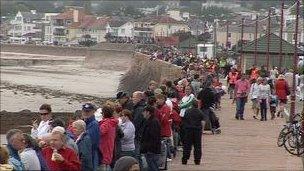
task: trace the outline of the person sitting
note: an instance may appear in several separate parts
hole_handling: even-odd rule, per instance
[[[77,120],[72,123],[73,131],[75,134],[77,138],[76,141],[76,143],[78,147],[79,153],[78,155],[82,163],[81,168],[82,171],[89,171],[93,170],[93,164],[91,152],[92,152],[92,144],[90,136],[87,134],[86,129],[86,123],[82,120]]]
[[[67,146],[66,141],[66,137],[64,133],[65,131],[63,127],[55,127],[51,133],[51,137],[50,146],[46,147],[42,149],[42,153],[50,170],[57,170],[55,171],[67,170],[76,171],[81,170],[81,165],[80,161],[76,152],[68,147]]]

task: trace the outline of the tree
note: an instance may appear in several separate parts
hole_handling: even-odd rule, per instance
[[[227,20],[232,18],[233,11],[230,11],[232,10],[226,8],[220,7],[210,6],[212,7],[207,7],[203,8],[200,15],[204,20],[212,22],[215,20],[213,19]]]

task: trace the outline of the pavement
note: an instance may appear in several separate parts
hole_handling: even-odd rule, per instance
[[[231,101],[225,96],[222,100],[222,107],[221,111],[217,111],[217,115],[219,116],[221,125],[222,133],[218,135],[212,135],[207,132],[203,134],[203,152],[202,163],[198,166],[194,164],[192,155],[187,165],[182,165],[181,162],[182,152],[178,152],[178,156],[169,163],[169,170],[174,170],[178,171],[187,170],[303,170],[302,158],[290,155],[283,147],[277,147],[276,143],[279,132],[284,122],[284,118],[278,118],[264,122],[254,119],[250,108],[251,104],[247,102],[245,112],[245,120],[241,121],[234,118],[235,110],[235,104],[231,104]],[[298,103],[296,107],[299,112],[302,108],[302,104]],[[268,119],[270,114],[268,112]]]
[[[227,99],[226,95],[222,101],[222,107],[221,111],[217,111],[217,115],[219,116],[221,125],[222,133],[217,135],[212,135],[207,130],[203,135],[203,156],[201,165],[194,165],[193,157],[188,161],[188,165],[182,165],[181,162],[182,152],[179,152],[172,162],[168,162],[168,170],[182,171],[191,170],[195,171],[204,170],[290,170],[294,171],[303,169],[302,159],[298,157],[290,155],[284,148],[277,147],[276,143],[279,132],[284,123],[284,119],[278,118],[264,122],[259,121],[252,118],[252,113],[250,109],[250,103],[246,103],[245,116],[245,120],[243,121],[235,120],[234,116],[235,110],[235,104],[231,104],[231,100]],[[5,143],[5,135],[1,135],[1,144]],[[298,103],[296,109],[300,112],[302,104]]]

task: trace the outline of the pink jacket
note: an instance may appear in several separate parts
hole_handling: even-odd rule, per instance
[[[100,121],[99,125],[100,133],[100,142],[99,147],[100,151],[102,154],[102,159],[101,163],[106,165],[110,165],[112,161],[114,148],[115,142],[116,132],[116,128],[118,124],[118,120],[113,117],[109,118],[104,118],[104,119]]]
[[[248,96],[250,88],[250,84],[248,80],[242,80],[240,79],[236,81],[235,84],[235,93],[236,97],[244,97]]]

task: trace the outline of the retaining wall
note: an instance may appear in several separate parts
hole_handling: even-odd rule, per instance
[[[24,111],[17,112],[13,112],[1,111],[0,114],[0,134],[6,134],[7,131],[14,128],[20,129],[25,132],[27,133],[30,132],[31,129],[32,128],[27,125],[31,125],[33,120],[36,119],[38,119],[39,120],[38,124],[40,122],[40,115],[36,112],[32,112],[28,110],[22,110]],[[53,117],[56,118],[62,118],[67,124],[68,119],[72,116],[72,112],[70,113],[59,112],[57,113],[53,113]]]
[[[132,60],[132,65],[126,74],[122,77],[118,90],[128,92],[129,94],[133,92],[138,90],[145,91],[147,88],[150,81],[153,80],[157,82],[159,82],[165,78],[169,80],[174,80],[180,77],[181,75],[181,67],[172,64],[164,61],[158,60],[150,60],[150,57],[147,55],[139,53],[135,53],[135,54]]]
[[[87,48],[83,47],[63,47],[59,46],[39,45],[29,45],[9,44],[1,44],[1,52],[11,52],[20,53],[39,54],[49,55],[60,56],[85,56],[87,51]]]

